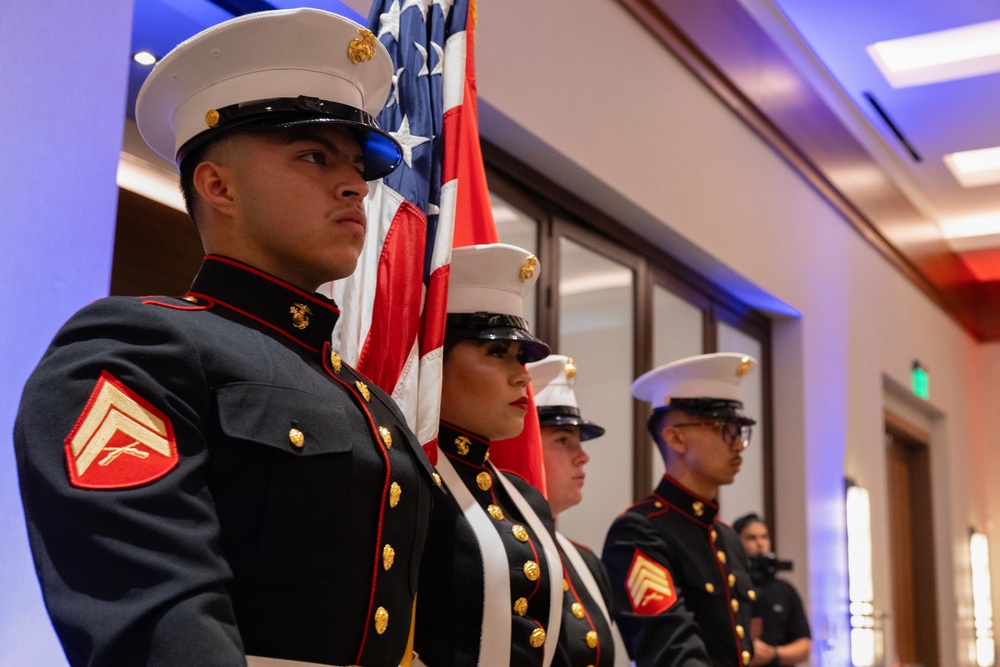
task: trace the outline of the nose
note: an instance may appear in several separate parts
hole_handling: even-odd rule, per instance
[[[525,386],[530,382],[531,378],[530,373],[523,364],[519,364],[512,378],[512,383],[516,386]]]
[[[369,194],[369,187],[368,182],[364,180],[360,173],[351,165],[344,165],[338,172],[338,181],[336,186],[338,197],[342,199],[353,199],[362,200]]]

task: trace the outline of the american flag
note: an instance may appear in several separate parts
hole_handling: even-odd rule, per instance
[[[386,47],[394,63],[393,89],[377,122],[403,146],[404,164],[375,185],[367,200],[369,239],[354,275],[334,284],[333,296],[343,309],[335,334],[341,355],[393,396],[434,463],[439,413],[442,354],[452,236],[456,245],[497,242],[498,238],[492,214],[479,142],[474,65],[475,0],[379,0],[372,6],[367,26]],[[536,413],[530,409],[525,431],[518,446],[503,447],[499,463],[545,490]]]
[[[457,156],[462,129],[466,50],[466,29],[470,10],[468,0],[383,0],[373,5],[367,25],[389,51],[394,64],[393,87],[377,122],[401,144],[404,153],[402,166],[374,186],[367,200],[369,237],[354,275],[334,284],[333,295],[343,312],[335,333],[341,355],[394,397],[431,459],[435,461],[440,396],[441,364],[452,235],[454,229],[458,178]]]

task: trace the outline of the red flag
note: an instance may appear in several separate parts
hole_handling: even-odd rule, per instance
[[[453,245],[457,247],[486,243],[497,243],[498,235],[493,218],[479,138],[477,110],[477,94],[474,61],[474,13],[469,16],[466,32],[466,66],[463,102],[455,124],[459,141],[457,146],[458,186]],[[499,469],[508,470],[519,475],[544,493],[546,491],[541,443],[540,428],[532,392],[529,385],[529,404],[523,431],[518,437],[491,443],[490,460]],[[446,128],[449,119],[446,113]]]

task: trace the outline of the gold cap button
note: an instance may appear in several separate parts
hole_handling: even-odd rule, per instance
[[[752,589],[750,589],[747,594],[750,600],[752,601],[756,599],[756,591]]]
[[[484,471],[479,473],[476,478],[477,484],[480,489],[484,491],[490,489],[492,485],[492,481],[490,473]]]
[[[545,629],[537,628],[533,630],[529,638],[529,644],[534,648],[539,648],[544,644],[546,636]]]
[[[391,508],[396,507],[400,499],[401,495],[401,488],[399,484],[395,482],[393,482],[390,487],[389,502]]]
[[[735,586],[736,582],[736,578],[734,574],[730,573],[728,576],[728,582],[730,587],[731,587]]]
[[[392,438],[390,430],[384,426],[380,426],[378,429],[382,439],[388,449],[392,447]]]
[[[743,626],[741,625],[736,625],[735,629],[740,639],[744,638],[745,634],[745,630]]]
[[[496,520],[500,521],[504,519],[504,514],[500,507],[494,504],[490,504],[487,508],[489,515]]]
[[[592,649],[596,648],[598,645],[598,637],[597,632],[592,630],[586,633],[586,642],[588,647]]]
[[[717,557],[719,562],[723,564],[727,563],[726,562],[726,555],[723,551],[719,550],[718,552],[717,550]]]
[[[522,542],[526,542],[529,538],[527,530],[524,526],[519,524],[515,524],[512,528],[512,533],[518,541]]]
[[[386,544],[383,549],[383,568],[387,571],[392,567],[394,560],[395,553],[393,548],[388,544]]]
[[[749,665],[751,660],[751,655],[749,651],[744,650],[742,653],[742,662],[744,666]]]
[[[528,580],[533,581],[538,580],[540,573],[540,569],[538,565],[535,561],[530,560],[525,562],[523,569],[524,574]]]
[[[216,126],[220,121],[220,116],[219,112],[215,109],[211,109],[206,112],[205,117],[205,121],[207,126],[211,128]]]
[[[528,603],[525,597],[521,597],[516,600],[514,606],[514,610],[517,615],[522,616],[526,614],[528,607]]]
[[[578,602],[574,602],[571,606],[571,610],[573,614],[576,618],[581,619],[584,617],[584,609],[582,605]]]
[[[709,593],[714,593],[715,589],[714,590],[714,585],[710,582],[706,582],[705,586],[705,590]]]
[[[739,608],[739,601],[735,599],[731,599],[731,606],[732,610],[734,613],[738,612]]]
[[[299,430],[295,428],[291,428],[288,435],[290,441],[295,447],[300,448],[304,446],[304,434]]]
[[[379,606],[375,611],[374,620],[375,629],[378,634],[383,634],[387,628],[389,617],[387,610],[383,607]]]
[[[563,577],[562,584],[562,588],[565,593],[569,590],[569,586],[568,581],[564,578]]]

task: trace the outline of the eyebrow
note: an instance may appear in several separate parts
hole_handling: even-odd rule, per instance
[[[292,135],[285,144],[288,145],[301,142],[314,142],[321,145],[330,152],[335,155],[342,155],[345,153],[332,142],[316,133],[308,132],[300,132]],[[351,157],[352,163],[359,165],[364,165],[364,158],[362,153],[359,149],[359,152]]]

